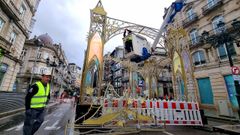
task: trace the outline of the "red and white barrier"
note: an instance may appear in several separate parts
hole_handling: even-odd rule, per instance
[[[115,112],[124,109],[122,108],[127,108],[138,113],[139,114],[152,117],[155,121],[148,122],[143,124],[155,124],[159,125],[163,124],[170,125],[202,125],[202,121],[201,119],[199,107],[197,102],[191,102],[173,101],[153,100],[148,100],[134,99],[130,100],[114,98],[115,99],[104,99],[103,103],[104,103],[103,107],[102,112],[103,115],[107,113]]]
[[[155,111],[157,123],[160,124],[164,123],[167,125],[202,125],[202,119],[201,121],[200,111],[198,105],[198,103],[192,102],[166,101],[157,101],[155,102],[156,106]]]

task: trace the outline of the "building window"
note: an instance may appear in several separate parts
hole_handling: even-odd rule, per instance
[[[208,8],[210,8],[216,4],[216,0],[208,0]]]
[[[43,52],[38,52],[37,57],[37,59],[41,59],[42,53]]]
[[[205,63],[206,63],[205,56],[204,57],[204,52],[202,51],[198,51],[194,53],[193,56],[193,60],[195,67],[197,65],[201,65]]]
[[[3,19],[1,17],[0,20],[0,33],[1,31],[2,30],[5,23]]]
[[[191,31],[190,34],[191,43],[194,45],[198,43],[198,31],[195,29]]]
[[[214,29],[215,34],[221,33],[223,29],[224,28],[218,28],[218,25],[220,21],[223,22],[224,22],[224,18],[222,16],[219,16],[215,17],[212,21],[213,31]]]
[[[20,56],[20,60],[24,61],[25,55],[26,57],[27,50],[28,49],[24,48],[23,49]]]
[[[8,69],[8,65],[4,63],[2,63],[0,67],[0,84],[2,84],[2,83],[4,76]]]
[[[16,32],[13,31],[10,35],[9,42],[12,44],[15,42],[16,36],[17,35]]]
[[[43,59],[47,59],[49,56],[50,55],[46,52],[43,52]]]
[[[220,45],[219,45],[217,49],[218,51],[218,55],[220,59],[224,59],[227,58],[227,54],[226,45],[224,44]],[[228,44],[228,49],[231,56],[237,55],[236,54],[236,53],[233,43],[229,43],[231,44]]]
[[[25,14],[26,10],[26,8],[24,4],[23,3],[20,7],[19,12],[21,17],[23,18]]]
[[[194,13],[192,8],[188,10],[187,10],[186,14],[187,12],[187,16],[188,20],[192,20],[194,16]]]
[[[17,92],[18,81],[15,81],[13,85],[12,91],[15,92]]]
[[[213,96],[212,88],[211,83],[209,78],[208,77],[206,78],[197,79],[198,86],[199,90],[200,99],[202,104],[212,104],[214,103]]]

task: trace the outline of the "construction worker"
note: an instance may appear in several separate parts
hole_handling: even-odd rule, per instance
[[[128,53],[132,51],[133,51],[132,38],[132,34],[131,36],[132,32],[133,31],[126,29],[125,30],[123,36],[125,39],[126,35],[127,32],[127,38],[125,42],[125,49],[126,49]]]
[[[44,116],[45,108],[50,98],[50,87],[49,82],[51,78],[51,72],[52,71],[48,70],[42,74],[41,80],[34,83],[27,91],[27,93],[25,99],[25,109],[26,107],[25,113],[25,117],[23,129],[23,135],[33,135],[40,127],[44,120]]]

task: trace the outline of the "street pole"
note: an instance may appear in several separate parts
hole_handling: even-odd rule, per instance
[[[60,75],[61,79],[61,83],[59,91],[59,93],[60,93],[64,92],[62,90],[62,86],[64,82],[63,78],[64,78],[63,72],[64,74],[65,71],[66,66],[65,68],[65,66],[61,64],[60,66],[61,70],[61,74]]]
[[[40,49],[40,46],[38,46],[36,55],[34,60],[34,64],[32,70],[32,72],[33,72],[33,68],[34,70],[36,66],[37,57]],[[35,73],[32,73],[31,73],[30,81],[29,84],[29,88],[31,86],[33,78],[33,76]]]

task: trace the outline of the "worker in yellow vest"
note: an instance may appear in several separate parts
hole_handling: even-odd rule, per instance
[[[123,35],[124,39],[127,35],[127,38],[125,42],[125,48],[127,52],[128,53],[132,51],[133,51],[132,38],[132,31],[127,29],[126,28]]]
[[[50,87],[49,82],[51,78],[51,73],[50,71],[46,71],[42,76],[40,81],[35,82],[27,91],[27,93],[25,99],[25,106],[26,110],[25,113],[25,117],[23,131],[23,135],[33,135],[40,127],[44,120],[44,116],[45,108],[50,98]]]

